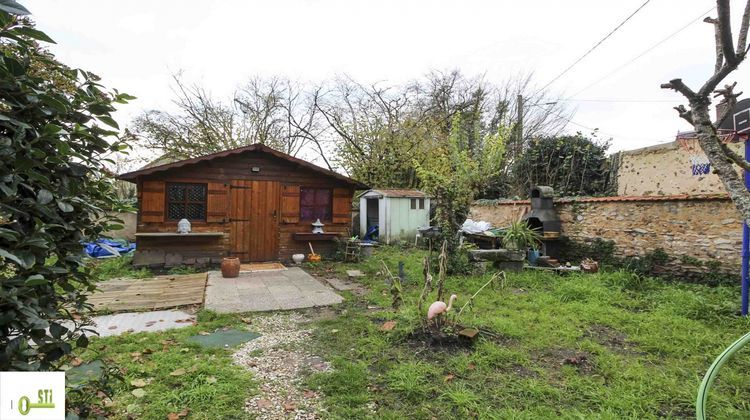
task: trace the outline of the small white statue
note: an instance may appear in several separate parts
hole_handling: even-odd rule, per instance
[[[324,233],[323,228],[324,224],[321,222],[319,218],[315,222],[311,224],[313,227],[312,233],[316,234],[320,234]]]
[[[181,234],[186,234],[191,232],[191,224],[188,220],[183,218],[178,223],[177,228],[177,232]]]

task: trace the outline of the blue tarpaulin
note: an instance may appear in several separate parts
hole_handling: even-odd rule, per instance
[[[136,246],[134,243],[130,243],[126,241],[121,242],[107,239],[100,239],[95,242],[84,243],[84,250],[89,257],[100,258],[104,258],[113,257],[130,253],[134,250]]]

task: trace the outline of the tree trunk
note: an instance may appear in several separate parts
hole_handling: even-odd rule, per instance
[[[737,174],[735,167],[727,158],[721,148],[721,142],[713,125],[710,116],[707,103],[696,101],[690,102],[694,126],[698,139],[699,144],[707,156],[713,168],[713,171],[718,175],[731,199],[741,214],[746,223],[750,223],[750,193],[747,189],[741,176]]]

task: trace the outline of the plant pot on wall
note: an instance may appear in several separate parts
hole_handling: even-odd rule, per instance
[[[235,278],[239,276],[240,268],[240,262],[239,258],[233,257],[222,258],[221,268],[222,276],[225,278]]]

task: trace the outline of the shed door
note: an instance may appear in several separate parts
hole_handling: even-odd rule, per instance
[[[230,238],[232,254],[244,261],[272,261],[278,259],[278,225],[280,194],[280,183],[271,181],[232,180],[231,187],[230,221],[231,225]]]

